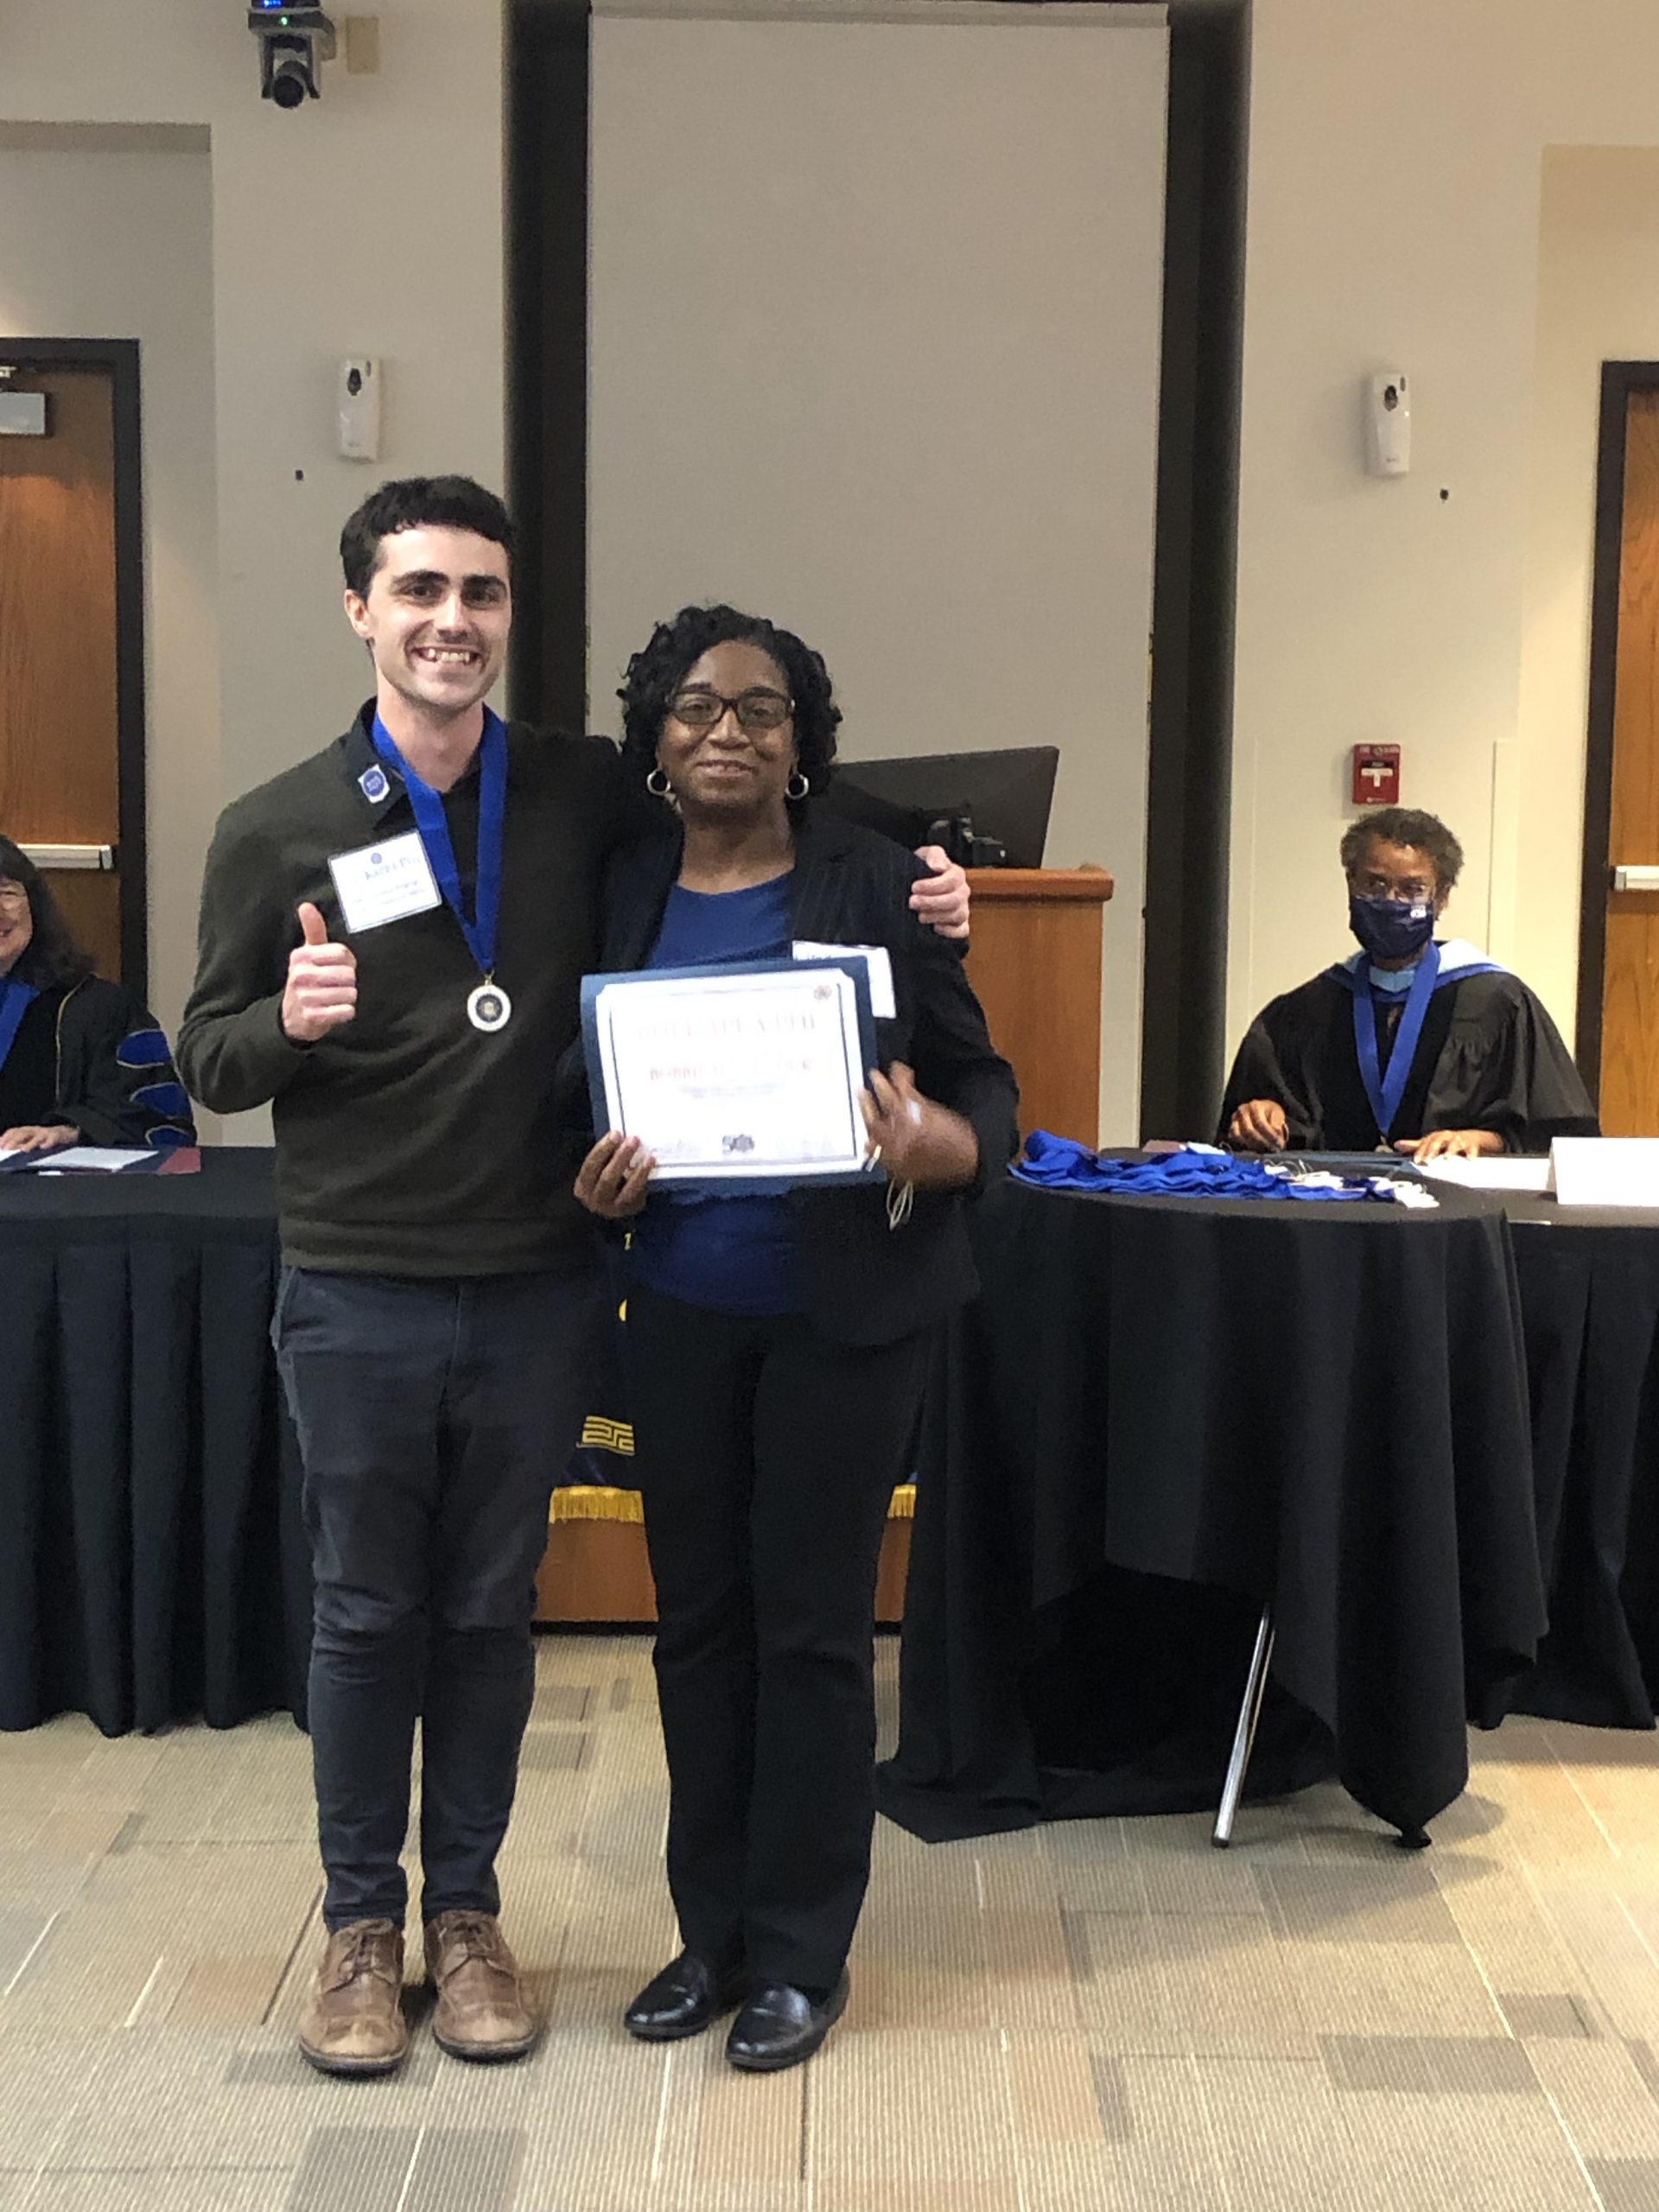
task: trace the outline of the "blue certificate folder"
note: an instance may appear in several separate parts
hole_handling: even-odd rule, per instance
[[[603,1135],[613,1125],[607,1113],[598,1008],[599,994],[613,985],[693,980],[707,982],[779,974],[801,975],[826,970],[845,975],[851,982],[855,995],[860,1064],[843,1070],[848,1083],[865,1084],[868,1071],[878,1065],[868,969],[863,959],[850,955],[846,959],[777,960],[585,976],[582,986],[582,1019],[585,1056],[596,1133]],[[753,1174],[725,1173],[706,1176],[683,1172],[662,1183],[653,1177],[653,1187],[698,1193],[742,1195],[884,1179],[883,1170],[868,1165],[842,1170],[756,1172]]]

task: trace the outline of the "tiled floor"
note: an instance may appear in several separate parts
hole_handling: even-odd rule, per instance
[[[510,1932],[545,1995],[550,2029],[533,2062],[494,2070],[445,2060],[418,2024],[411,2063],[390,2082],[325,2082],[295,2055],[292,2036],[318,1938],[305,1743],[287,1721],[106,1742],[79,1719],[0,1739],[0,2212],[1158,2212],[1158,2208],[1491,2208],[1491,2212],[1659,2212],[1659,1739],[1514,1722],[1474,1743],[1475,1781],[1424,1854],[1406,1856],[1334,1787],[1242,1815],[1234,1850],[1214,1853],[1202,1818],[1081,1824],[931,1850],[884,1825],[847,2018],[811,2067],[773,2080],[734,2075],[715,2035],[666,2050],[632,2044],[619,2028],[620,2006],[673,1946],[658,1866],[664,1796],[645,1642],[571,1638],[541,1644],[539,1695],[504,1874]],[[884,1699],[892,1706],[893,1646],[883,1644]]]

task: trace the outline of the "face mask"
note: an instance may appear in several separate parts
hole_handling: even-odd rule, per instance
[[[1421,951],[1431,940],[1436,917],[1432,903],[1408,904],[1382,896],[1367,897],[1351,895],[1349,912],[1351,930],[1368,953],[1379,959],[1407,958]]]

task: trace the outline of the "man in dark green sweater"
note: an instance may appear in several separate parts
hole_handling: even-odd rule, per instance
[[[377,694],[343,738],[226,809],[207,861],[196,982],[180,1030],[178,1065],[191,1092],[217,1112],[272,1104],[283,1265],[273,1338],[301,1445],[315,1591],[309,1704],[328,1940],[300,2032],[304,2056],[333,2074],[384,2074],[404,2057],[402,1867],[415,1723],[422,1722],[422,1915],[437,2041],[458,2058],[509,2059],[532,2048],[539,2026],[499,1924],[496,1871],[534,1688],[529,1616],[550,1489],[578,1438],[603,1300],[591,1225],[572,1194],[575,1160],[555,1123],[551,1070],[577,1030],[580,976],[593,965],[603,863],[638,817],[613,746],[501,723],[485,702],[502,668],[510,625],[512,525],[499,499],[466,478],[386,484],[347,521],[341,537],[347,616],[373,658]],[[965,886],[951,869],[916,900],[943,927],[965,917]]]

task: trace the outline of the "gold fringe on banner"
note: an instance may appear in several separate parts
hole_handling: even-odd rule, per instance
[[[556,1489],[551,1495],[550,1523],[607,1522],[642,1524],[644,1517],[639,1491],[614,1486],[570,1485]]]
[[[565,1485],[554,1490],[550,1501],[550,1523],[608,1522],[643,1525],[644,1517],[641,1495],[638,1491],[609,1485]],[[894,1488],[890,1503],[887,1517],[895,1520],[913,1520],[915,1510],[915,1484],[908,1482]]]

